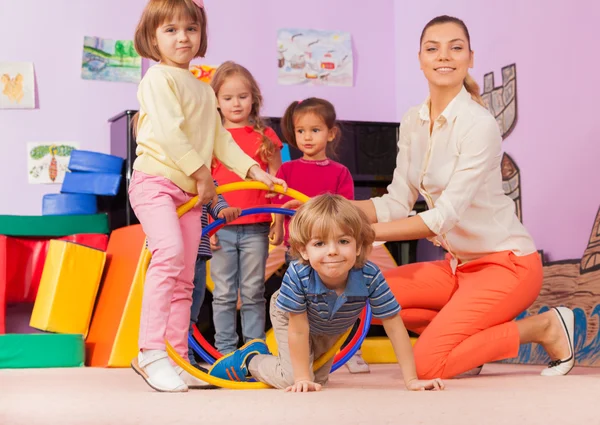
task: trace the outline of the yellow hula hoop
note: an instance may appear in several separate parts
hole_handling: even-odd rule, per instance
[[[271,387],[261,382],[239,382],[226,380],[212,376],[192,366],[177,353],[168,341],[166,342],[167,353],[175,363],[191,375],[209,384],[228,389],[266,389]],[[237,182],[216,187],[216,193],[219,194],[241,190],[270,190],[266,184],[258,182]],[[330,349],[316,360],[313,364],[313,370],[318,370],[337,353],[343,343],[347,338],[351,330],[350,328]],[[274,192],[286,195],[304,203],[311,198],[293,189],[289,189],[285,193],[281,185],[275,185]],[[179,217],[186,213],[196,205],[198,198],[195,197],[186,203],[177,208],[177,212]],[[151,252],[145,247],[142,262],[142,278],[145,282],[145,275],[151,260]]]

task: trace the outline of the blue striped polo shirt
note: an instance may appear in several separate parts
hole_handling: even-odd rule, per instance
[[[371,262],[367,262],[364,267],[350,270],[345,290],[339,297],[335,291],[326,287],[315,270],[309,265],[304,265],[296,261],[292,261],[284,277],[276,303],[278,308],[289,313],[307,313],[311,333],[333,335],[346,332],[356,321],[367,301],[371,304],[373,316],[380,319],[388,318],[398,314],[401,308],[390,289],[379,268]]]

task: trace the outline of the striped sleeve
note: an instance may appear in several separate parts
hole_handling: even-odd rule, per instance
[[[229,207],[229,206],[224,198],[221,194],[219,194],[217,203],[213,207],[212,202],[207,205],[207,211],[215,221],[218,219],[218,214],[224,209]],[[213,182],[216,188],[219,184],[213,178]]]
[[[393,317],[400,312],[401,308],[384,277],[378,267],[372,263],[368,263],[363,270],[364,270],[365,275],[370,281],[368,285],[369,289],[369,302],[371,306],[373,315],[375,318],[382,319]]]
[[[307,308],[305,292],[303,288],[302,282],[297,270],[297,264],[293,262],[288,268],[284,276],[278,297],[275,305],[280,309],[287,312],[296,314],[305,312]]]

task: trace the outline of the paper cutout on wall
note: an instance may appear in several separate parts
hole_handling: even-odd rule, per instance
[[[502,68],[503,85],[499,87],[494,87],[494,73],[491,72],[484,75],[484,85],[483,92],[481,96],[488,109],[495,117],[500,129],[503,139],[506,139],[515,127],[517,120],[516,70],[516,64],[512,64]],[[515,202],[516,213],[520,221],[523,221],[522,215],[520,170],[515,161],[508,154],[504,153],[501,164],[503,185],[504,192]]]
[[[494,73],[492,72],[484,75],[484,86],[482,98],[487,107],[496,119],[500,128],[503,138],[506,138],[514,128],[517,118],[516,69],[516,64],[512,64],[502,68],[502,86],[494,87]]]
[[[192,64],[190,66],[190,70],[195,77],[203,82],[210,83],[218,67],[219,66],[204,65],[200,65]]]
[[[581,259],[558,261],[544,264],[544,283],[539,297],[530,308],[519,316],[517,320],[546,311],[552,306],[564,305],[574,310],[575,316],[575,331],[574,340],[576,359],[576,365],[589,366],[600,366],[600,334],[599,330],[600,308],[600,208],[596,216],[588,245]],[[505,361],[507,363],[545,364],[550,360],[545,351],[538,345],[527,344],[520,347],[518,358]]]
[[[74,142],[66,143],[40,143],[32,142],[27,144],[28,178],[30,184],[58,184],[63,182],[65,174],[67,172],[71,151],[79,148],[79,144]]]
[[[141,59],[134,47],[133,41],[129,40],[111,40],[95,37],[85,36],[82,61],[82,78],[89,80],[99,80],[115,82],[123,82],[138,83],[141,79],[142,72]]]
[[[0,62],[0,109],[35,109],[35,88],[33,63],[29,62]]]
[[[278,83],[282,85],[291,85],[302,84],[336,86],[353,86],[353,58],[351,37],[350,33],[344,32],[309,30],[311,29],[279,29],[278,34],[278,56],[277,60],[278,68]]]

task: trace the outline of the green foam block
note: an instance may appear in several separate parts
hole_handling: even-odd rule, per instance
[[[0,234],[10,236],[19,236],[58,237],[67,236],[75,234],[109,234],[109,226],[107,214],[91,214],[89,215],[62,215],[30,216],[0,215]]]
[[[79,334],[10,334],[0,335],[0,368],[48,368],[71,367],[83,367],[85,363],[85,344],[83,335]]]

